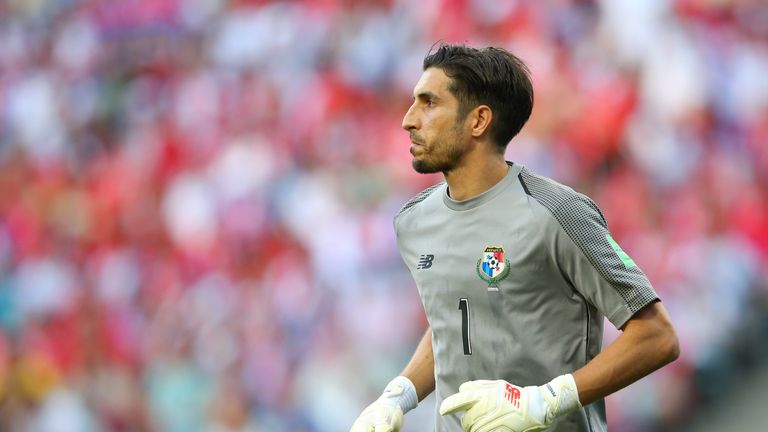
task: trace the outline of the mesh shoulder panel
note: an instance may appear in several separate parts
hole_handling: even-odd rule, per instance
[[[547,178],[533,174],[524,168],[519,177],[528,194],[549,210],[561,227],[588,259],[603,279],[613,286],[626,302],[633,314],[658,297],[644,273],[636,266],[627,268],[607,239],[609,233],[605,219],[596,204],[589,198]]]
[[[396,218],[404,212],[419,203],[423,201],[433,192],[439,187],[444,184],[444,182],[440,182],[420,192],[415,196],[408,201],[400,210],[397,214]]]

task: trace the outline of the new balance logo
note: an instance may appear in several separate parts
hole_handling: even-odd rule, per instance
[[[434,259],[434,255],[430,254],[423,254],[425,255],[420,255],[419,260],[417,267],[417,269],[427,269],[431,268]]]
[[[520,389],[506,382],[505,387],[505,398],[515,407],[519,409],[520,407],[520,402],[521,394]]]

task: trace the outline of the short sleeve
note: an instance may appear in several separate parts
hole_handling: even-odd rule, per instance
[[[647,277],[627,254],[622,250],[609,233],[606,222],[596,205],[588,198],[582,195],[578,195],[563,204],[552,213],[557,223],[557,249],[555,254],[558,266],[578,291],[599,310],[618,328],[624,325],[629,318],[641,309],[658,298],[656,293]]]
[[[639,310],[659,298],[647,277],[620,247],[611,236],[604,217],[595,203],[584,195],[544,178],[526,173],[525,182],[531,195],[552,214],[547,225],[552,241],[552,254],[557,266],[575,289],[611,321],[619,329]]]

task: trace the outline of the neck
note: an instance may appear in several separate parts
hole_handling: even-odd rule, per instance
[[[504,159],[503,154],[485,154],[480,157],[472,158],[465,161],[466,162],[454,169],[443,173],[447,184],[450,197],[455,200],[460,201],[466,200],[478,195],[488,190],[502,180],[507,173],[509,167]]]

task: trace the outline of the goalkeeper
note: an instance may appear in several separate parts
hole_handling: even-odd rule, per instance
[[[679,355],[677,337],[663,305],[643,272],[612,238],[603,215],[590,198],[504,158],[506,146],[528,120],[532,109],[533,91],[527,68],[517,57],[499,48],[477,49],[444,43],[427,55],[402,127],[410,133],[413,169],[421,173],[441,172],[446,180],[413,197],[396,216],[394,225],[401,254],[415,281],[430,325],[405,370],[388,384],[380,398],[367,407],[352,425],[351,432],[400,431],[404,414],[434,390],[439,408],[435,416],[437,431],[606,431],[604,398],[673,360]],[[604,317],[623,332],[611,345],[601,350]]]

